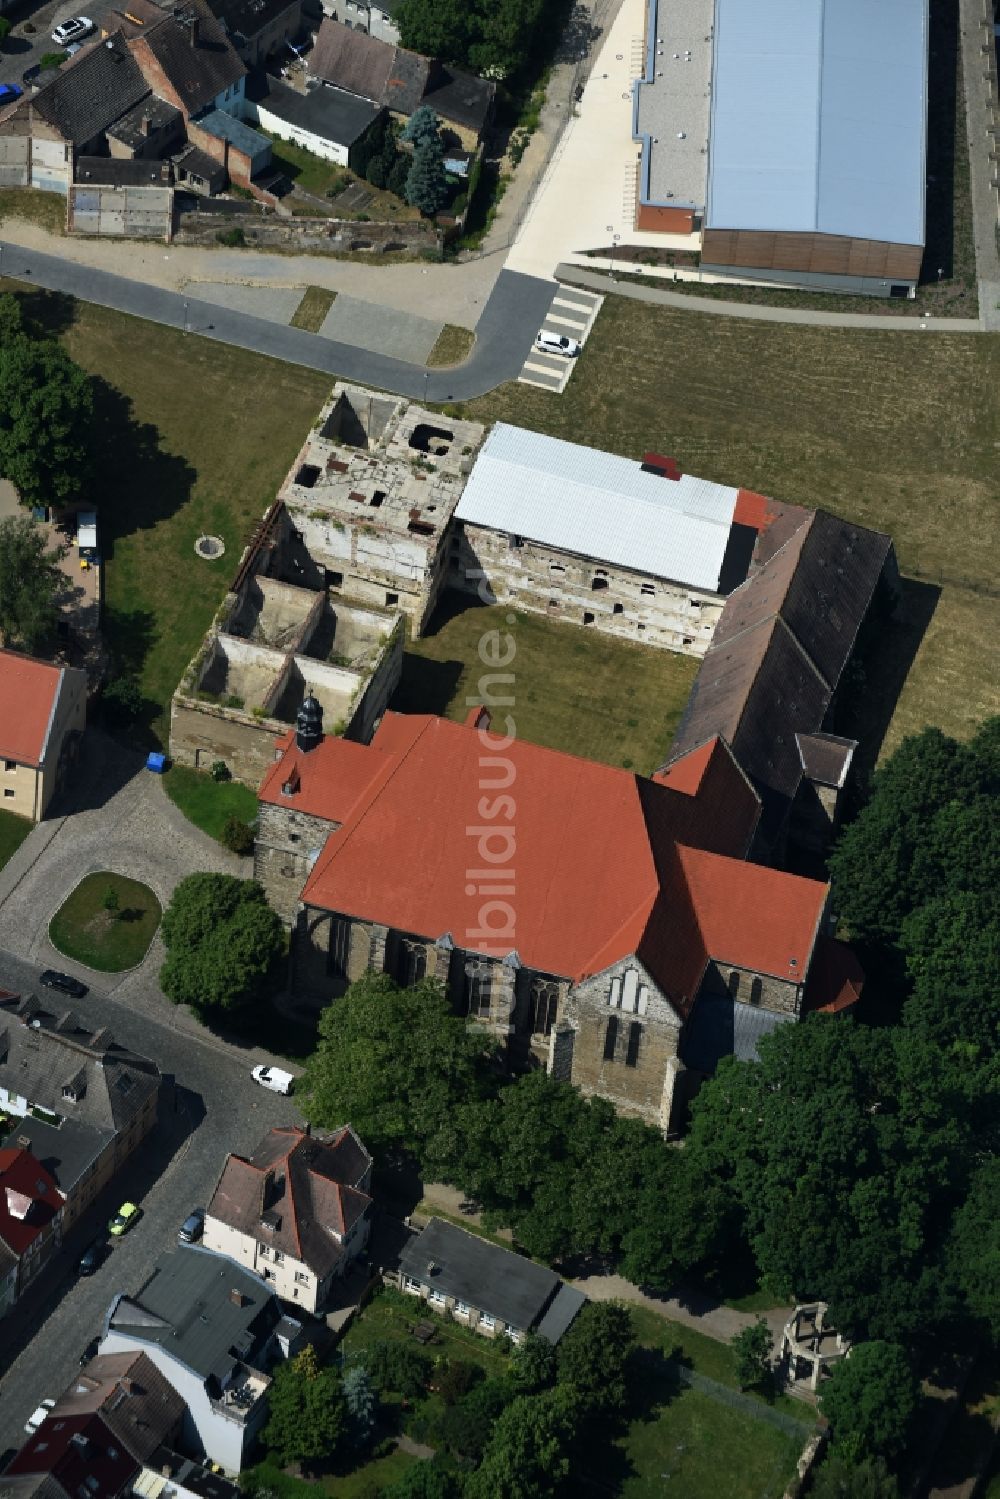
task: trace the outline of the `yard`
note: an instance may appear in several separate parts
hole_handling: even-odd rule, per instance
[[[377,1294],[352,1323],[338,1346],[345,1357],[384,1339],[402,1341],[417,1348],[413,1335],[413,1326],[422,1321],[428,1321],[436,1331],[434,1340],[425,1351],[434,1358],[442,1356],[479,1364],[488,1376],[503,1374],[509,1358],[507,1345],[484,1337],[456,1321],[439,1316],[425,1306],[419,1298],[388,1288]]]
[[[0,808],[0,870],[7,863],[30,833],[33,825],[29,820]]]
[[[162,910],[154,893],[144,884],[107,871],[88,874],[77,886],[52,918],[49,929],[50,940],[61,953],[101,972],[118,972],[134,967],[143,960],[159,924]],[[112,891],[115,904],[109,908],[107,901]]]
[[[227,819],[234,815],[245,822],[253,822],[257,815],[257,800],[253,790],[235,781],[215,781],[210,774],[184,766],[171,766],[163,778],[165,791],[190,821],[220,842]]]
[[[663,760],[698,666],[693,658],[652,650],[577,626],[497,606],[484,607],[460,595],[447,595],[432,621],[429,634],[407,646],[402,679],[392,706],[404,712],[436,712],[460,721],[469,713],[469,703],[483,700],[476,685],[485,672],[478,651],[483,636],[493,629],[512,636],[517,650],[509,668],[515,680],[509,689],[494,686],[493,692],[511,696],[514,703],[499,710],[513,717],[520,738],[647,774]]]
[[[1000,486],[997,479],[1000,409],[988,396],[1000,379],[1000,342],[981,336],[864,332],[760,323],[650,307],[624,298],[609,297],[564,396],[513,383],[459,408],[462,415],[485,421],[501,419],[632,456],[651,449],[674,456],[691,473],[838,513],[893,534],[902,571],[910,579],[903,618],[888,631],[867,706],[906,677],[884,747],[930,722],[960,736],[1000,706],[995,665],[1000,612],[993,560],[1000,544]]]

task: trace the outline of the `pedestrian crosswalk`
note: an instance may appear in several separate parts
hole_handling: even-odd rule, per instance
[[[584,347],[603,301],[603,296],[560,284],[540,330],[569,337]],[[518,378],[520,382],[531,384],[556,393],[564,391],[575,367],[576,359],[547,353],[533,346]]]

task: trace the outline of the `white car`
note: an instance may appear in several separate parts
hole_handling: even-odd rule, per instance
[[[294,1081],[293,1075],[281,1069],[271,1066],[254,1066],[251,1074],[254,1080],[262,1086],[277,1093],[285,1095],[291,1094]]]
[[[57,46],[64,47],[70,43],[77,43],[96,30],[95,23],[85,16],[75,16],[68,19],[55,27],[51,35],[51,39]]]
[[[534,342],[535,348],[542,352],[575,359],[582,351],[582,346],[576,341],[566,336],[550,332],[542,329],[536,336]]]
[[[35,1410],[25,1425],[25,1431],[30,1435],[34,1435],[38,1430],[56,1404],[55,1398],[46,1398]]]

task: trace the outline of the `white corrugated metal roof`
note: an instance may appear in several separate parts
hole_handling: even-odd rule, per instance
[[[458,519],[528,538],[548,546],[705,589],[717,590],[734,514],[738,490],[686,475],[675,481],[642,470],[640,463],[498,422],[482,448],[455,513]]]
[[[822,233],[923,245],[927,90],[928,0],[716,0],[707,217],[708,227]]]

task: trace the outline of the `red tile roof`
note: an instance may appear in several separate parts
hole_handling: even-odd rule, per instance
[[[24,1445],[5,1471],[7,1475],[49,1473],[59,1482],[69,1495],[85,1494],[96,1499],[113,1499],[124,1492],[140,1470],[140,1465],[113,1437],[98,1415],[84,1414],[77,1416],[50,1417]]]
[[[21,1257],[62,1207],[65,1199],[53,1177],[28,1150],[14,1147],[0,1148],[0,1238],[16,1256]]]
[[[795,982],[805,982],[828,894],[828,885],[767,867],[723,858],[700,849],[680,847],[677,852],[707,952],[716,960]]]
[[[303,890],[303,902],[434,939],[449,933],[459,947],[500,955],[516,950],[526,966],[579,980],[636,951],[667,993],[691,1001],[708,955],[786,977],[804,977],[827,887],[742,862],[758,819],[759,802],[721,739],[700,747],[657,782],[528,743],[502,741],[445,719],[387,713],[373,743],[383,758],[379,771],[341,829],[332,833]],[[692,848],[708,850],[689,872],[684,856]],[[502,920],[504,931],[487,930]]]
[[[62,676],[62,668],[7,650],[0,650],[0,757],[37,767],[41,765],[47,743],[49,728]]]
[[[304,753],[296,746],[294,730],[275,743],[282,752],[262,781],[258,794],[260,802],[284,807],[336,823],[343,823],[359,798],[367,789],[380,768],[381,755],[368,746],[328,735],[311,751]],[[287,795],[282,788],[286,785],[296,786],[295,790]]]
[[[803,1014],[814,1012],[836,1014],[852,1006],[860,999],[865,979],[864,971],[854,951],[847,945],[833,938],[821,937],[817,942],[803,1004]]]

